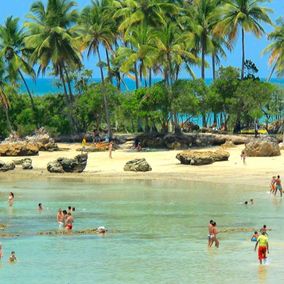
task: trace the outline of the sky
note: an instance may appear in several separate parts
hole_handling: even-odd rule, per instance
[[[255,63],[259,70],[259,75],[261,78],[265,78],[269,75],[270,69],[268,62],[268,56],[261,55],[262,50],[269,44],[265,34],[261,39],[257,39],[253,34],[246,34],[246,59],[250,59]],[[30,7],[34,0],[1,0],[0,17],[0,25],[4,22],[7,17],[12,16],[21,18],[22,22],[23,22],[28,12]],[[221,65],[226,66],[231,65],[237,67],[241,67],[241,39],[239,35],[232,52],[227,52],[227,60],[222,60]],[[270,15],[272,20],[274,21],[281,16],[284,15],[284,0],[273,0],[269,3],[261,5],[271,8],[274,12]],[[99,71],[96,65],[96,59],[91,56],[88,60],[84,59],[84,61],[86,68],[94,70],[94,77],[99,77]],[[77,0],[78,5],[78,9],[80,9],[91,2],[91,0]],[[206,78],[212,78],[212,73],[211,69],[206,69]],[[273,27],[264,25],[265,31],[268,32],[273,31]],[[193,68],[198,78],[200,75],[200,68]],[[180,77],[187,78],[189,75],[183,70]],[[210,58],[208,58],[208,62],[210,63]]]

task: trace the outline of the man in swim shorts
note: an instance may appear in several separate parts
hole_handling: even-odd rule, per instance
[[[268,238],[264,231],[257,239],[257,241],[255,247],[255,252],[257,248],[258,245],[258,257],[260,264],[264,264],[262,263],[265,262],[267,257],[266,254],[266,253],[270,253],[269,252]]]
[[[213,232],[213,225],[214,221],[212,220],[211,219],[208,225],[208,247],[212,246],[211,245],[211,241],[212,243],[211,239],[214,237]]]
[[[276,189],[274,194],[276,195],[278,190],[280,193],[281,198],[282,196],[282,188],[280,176],[278,174],[276,181],[275,179]]]
[[[62,229],[64,226],[64,216],[63,212],[61,208],[59,208],[57,215],[57,220],[59,227],[59,229]]]

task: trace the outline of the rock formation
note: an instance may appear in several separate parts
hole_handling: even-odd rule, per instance
[[[16,169],[15,168],[15,164],[12,162],[6,162],[0,161],[0,172],[4,172],[12,170]]]
[[[55,173],[61,173],[66,172],[79,173],[83,172],[87,164],[88,156],[87,154],[81,154],[72,159],[66,158],[59,158],[55,161],[49,162],[47,166],[47,170],[50,172]]]
[[[152,169],[150,165],[149,165],[145,159],[146,158],[141,158],[143,159],[135,159],[127,162],[124,167],[124,171],[129,171],[142,172],[151,171]]]
[[[220,149],[216,151],[194,151],[190,150],[182,152],[177,154],[176,158],[182,163],[180,164],[193,165],[202,165],[211,164],[218,161],[227,161],[229,158],[230,154],[227,152],[221,149]]]
[[[281,155],[280,150],[280,148],[277,140],[271,137],[267,137],[263,138],[259,138],[254,140],[247,144],[246,145],[244,150],[245,150],[247,156],[252,157],[266,157],[277,156]]]

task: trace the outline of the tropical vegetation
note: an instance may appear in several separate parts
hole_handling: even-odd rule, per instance
[[[46,1],[35,1],[30,8],[25,19],[10,17],[0,26],[0,133],[4,136],[14,129],[22,135],[28,134],[41,125],[56,135],[80,134],[95,128],[106,130],[111,138],[113,130],[128,132],[180,132],[183,125],[200,116],[202,126],[206,127],[213,124],[237,132],[257,119],[265,117],[267,123],[281,112],[282,91],[276,86],[261,80],[257,76],[258,70],[254,63],[246,57],[245,47],[245,34],[251,31],[257,38],[265,35],[264,24],[272,25],[270,11],[263,0],[198,0],[186,1],[154,0],[92,0],[89,5],[79,10],[75,1],[69,0],[50,0]],[[275,30],[267,36],[272,41],[264,51],[270,54],[269,62],[278,76],[284,75],[284,21],[280,19],[276,22]],[[40,76],[51,76],[55,78],[59,93],[40,96],[31,92],[27,78],[37,81]],[[240,68],[220,66],[220,62],[234,48],[238,33],[241,34],[242,44]],[[83,63],[87,61],[99,69],[99,75],[85,68]],[[206,79],[206,71],[212,70],[210,84]],[[133,90],[129,90],[129,79],[136,83]],[[185,70],[188,74],[186,79],[180,79]],[[200,68],[200,76],[194,73],[195,68]],[[93,77],[101,77],[99,82],[94,82]],[[19,91],[23,85],[27,94]]]

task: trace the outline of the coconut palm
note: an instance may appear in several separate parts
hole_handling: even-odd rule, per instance
[[[239,30],[241,30],[242,46],[242,59],[241,78],[244,78],[245,49],[245,32],[251,32],[257,37],[261,37],[264,33],[264,29],[260,23],[266,23],[271,24],[271,20],[267,14],[273,10],[263,7],[259,6],[259,4],[268,1],[262,0],[231,0],[220,8],[218,12],[220,19],[215,28],[215,33],[222,36],[228,35],[231,42],[236,40]]]
[[[24,44],[24,39],[26,35],[23,29],[19,27],[19,18],[8,17],[3,25],[0,26],[0,56],[5,59],[6,67],[9,73],[10,80],[15,81],[20,77],[24,84],[29,95],[33,111],[36,112],[36,108],[34,102],[33,97],[26,81],[24,77],[23,73],[35,79],[35,73],[31,65],[29,64],[28,59],[29,52],[26,48]]]
[[[5,80],[5,69],[4,64],[2,60],[0,60],[0,104],[2,107],[4,111],[6,117],[7,127],[10,131],[13,131],[12,125],[10,121],[9,115],[10,103],[9,99],[5,91],[5,88],[7,84]]]
[[[25,40],[26,47],[32,50],[30,58],[33,64],[38,64],[39,66],[38,72],[44,74],[49,66],[52,67],[55,75],[60,77],[64,90],[64,92],[67,103],[71,103],[73,100],[73,96],[70,81],[67,70],[70,68],[79,68],[81,65],[81,56],[77,40],[75,38],[73,27],[77,18],[77,11],[74,9],[75,5],[75,1],[65,0],[48,0],[47,5],[40,1],[35,2],[31,7],[30,13],[27,17],[31,20],[25,23],[25,25],[28,29],[29,33]],[[66,84],[67,84],[69,91],[69,96],[68,94]]]
[[[269,62],[269,64],[273,66],[270,74],[268,78],[268,82],[270,80],[275,70],[279,77],[284,75],[284,19],[282,18],[281,18],[277,20],[277,25],[274,30],[268,35],[268,39],[272,41],[269,45],[265,48],[264,53],[270,53]]]

